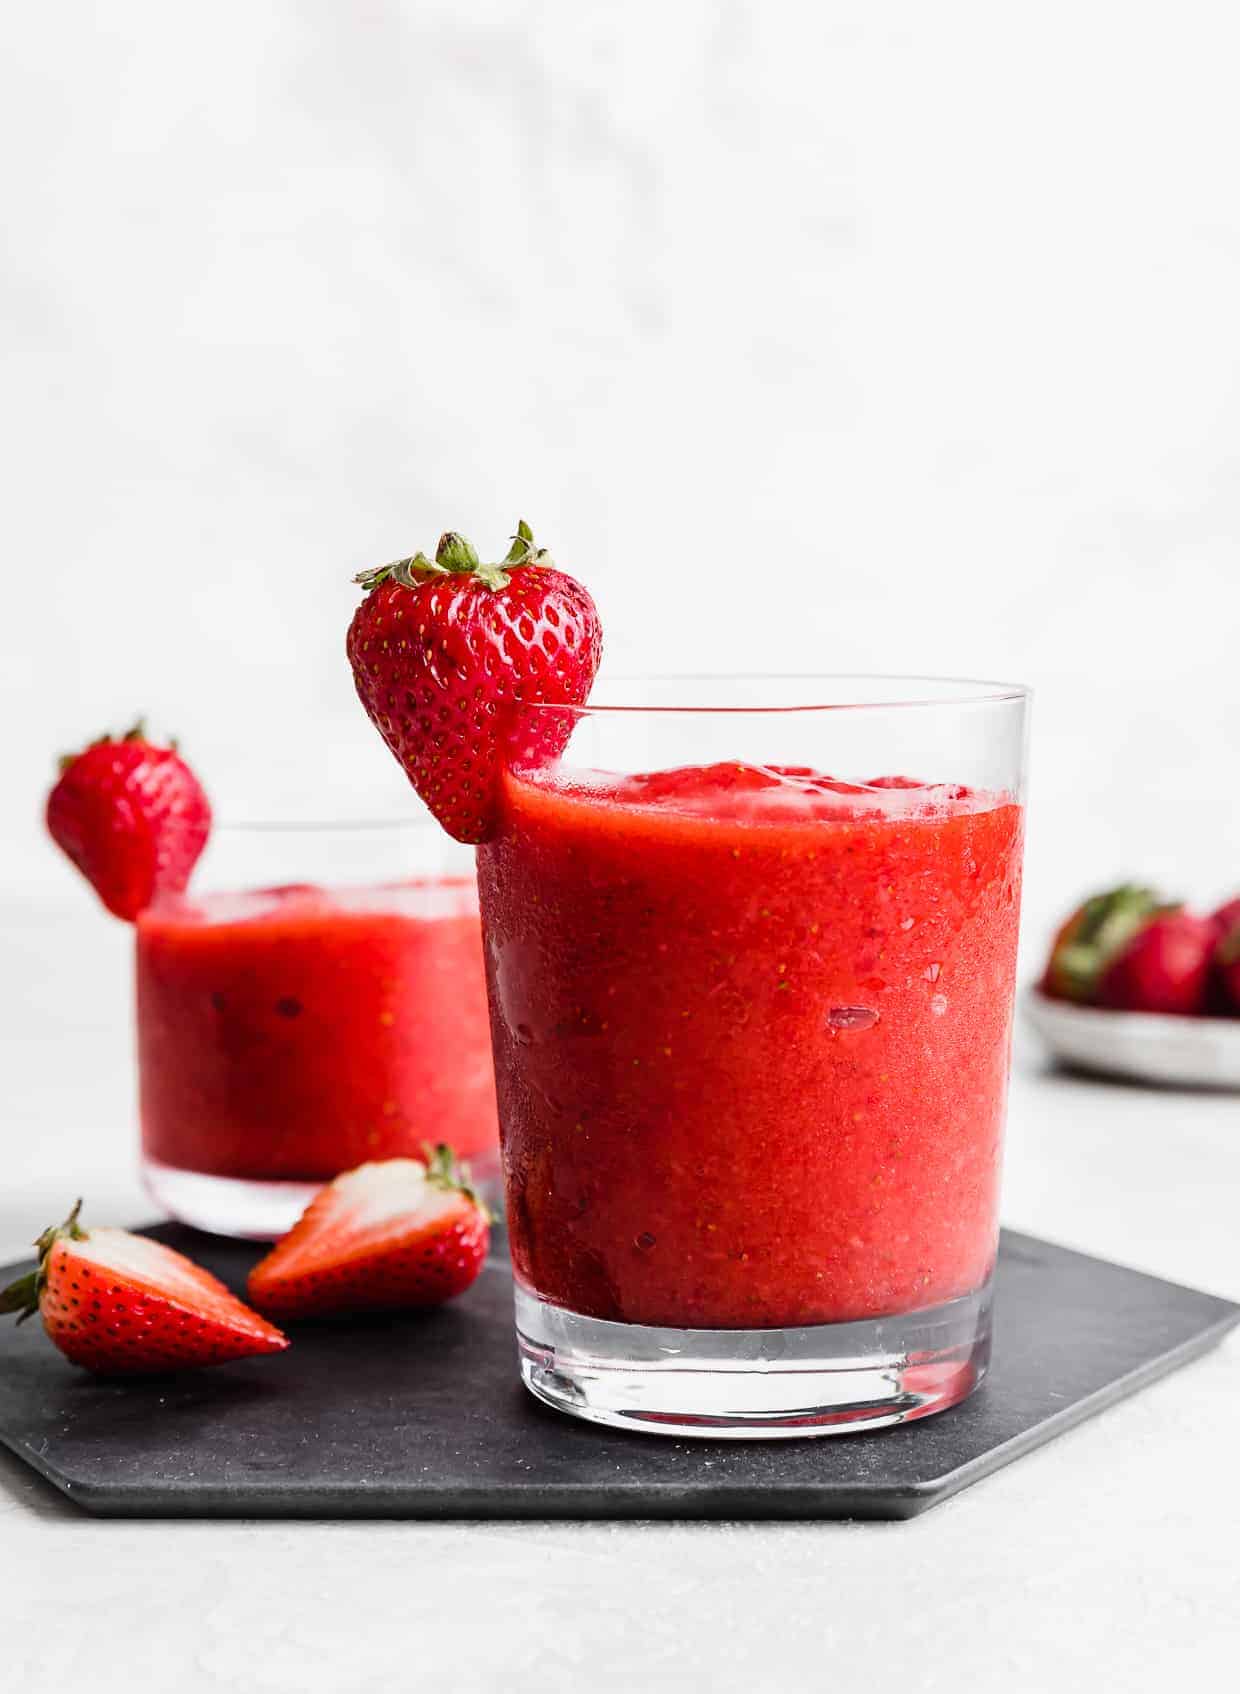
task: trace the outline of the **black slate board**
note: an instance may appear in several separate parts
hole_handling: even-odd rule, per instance
[[[184,1517],[611,1518],[902,1518],[914,1515],[1206,1350],[1240,1319],[1239,1305],[1012,1232],[1005,1232],[999,1262],[996,1347],[991,1375],[970,1402],[924,1421],[872,1434],[765,1443],[683,1442],[580,1424],[535,1404],[516,1379],[507,1257],[492,1257],[473,1290],[437,1312],[349,1325],[305,1325],[286,1355],[142,1382],[95,1382],[63,1361],[32,1323],[0,1332],[0,1441],[84,1508],[103,1515]],[[239,1290],[256,1249],[167,1224],[149,1232],[197,1258]],[[0,1272],[1,1286],[23,1266]]]

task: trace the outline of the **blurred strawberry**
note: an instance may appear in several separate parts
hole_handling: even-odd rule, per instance
[[[1125,884],[1087,900],[1070,915],[1055,937],[1042,983],[1043,991],[1052,997],[1086,1003],[1093,1002],[1103,972],[1120,951],[1164,905],[1151,889]]]
[[[82,752],[62,759],[59,779],[47,799],[46,824],[53,839],[93,885],[104,905],[116,916],[132,922],[159,892],[182,893],[207,840],[211,822],[211,808],[199,781],[173,745],[159,746],[146,738],[141,721],[121,737],[105,735]]]
[[[1240,895],[1227,901],[1212,914],[1210,920],[1220,941],[1224,939],[1240,926]]]
[[[1215,932],[1214,962],[1211,1009],[1222,1014],[1240,1014],[1240,897],[1228,902],[1216,911],[1210,920]]]
[[[1222,1003],[1217,1009],[1232,1014],[1240,1014],[1240,928],[1233,931],[1230,937],[1219,945],[1216,955],[1216,978]]]
[[[1189,1015],[1205,1011],[1216,935],[1211,920],[1179,908],[1155,914],[1112,958],[1097,981],[1096,1004],[1113,1009]]]

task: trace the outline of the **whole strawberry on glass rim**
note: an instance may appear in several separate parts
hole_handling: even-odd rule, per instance
[[[59,777],[46,802],[46,825],[52,838],[91,883],[106,908],[122,920],[134,921],[159,893],[182,893],[211,832],[211,807],[201,784],[174,744],[162,745],[148,738],[142,720],[120,736],[106,734],[79,753],[61,758]]]
[[[498,778],[504,766],[519,761],[551,761],[563,750],[573,727],[571,715],[524,708],[584,704],[601,659],[601,631],[595,604],[581,583],[556,569],[523,520],[503,561],[484,565],[472,545],[455,531],[441,536],[433,560],[422,553],[361,573],[355,580],[367,590],[348,631],[347,651],[361,703],[422,799],[450,835],[467,844],[485,841],[493,831]]]
[[[0,1313],[18,1313],[19,1324],[37,1312],[50,1339],[71,1362],[100,1375],[136,1375],[215,1364],[284,1350],[290,1343],[278,1329],[240,1302],[213,1275],[178,1252],[150,1238],[114,1228],[85,1229],[80,1225],[80,1199],[62,1224],[48,1229],[37,1239],[37,1267],[0,1292]]]

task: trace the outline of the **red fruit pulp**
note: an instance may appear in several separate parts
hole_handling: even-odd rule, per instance
[[[775,768],[722,766],[582,782],[533,773],[505,777],[499,834],[478,856],[513,1256],[518,1275],[545,1299],[598,1318],[672,1326],[767,1327],[842,1321],[925,1307],[977,1289],[993,1265],[1019,902],[1022,811],[1011,799],[952,788],[862,786]]]
[[[251,1179],[323,1180],[368,1160],[422,1154],[424,1143],[446,1141],[464,1158],[493,1149],[497,1134],[477,909],[471,881],[450,879],[335,891],[307,887],[161,901],[139,918],[137,946],[138,1039],[143,1140],[146,1155],[163,1164],[200,1173]]]

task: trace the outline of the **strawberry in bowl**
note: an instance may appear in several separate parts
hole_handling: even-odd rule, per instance
[[[1220,942],[1227,938],[1231,933],[1240,927],[1240,896],[1235,896],[1228,900],[1211,914],[1210,921]]]
[[[1163,902],[1151,889],[1133,885],[1123,885],[1085,901],[1062,926],[1055,939],[1041,985],[1049,997],[1118,1010],[1191,1015],[1205,1012],[1216,933],[1211,920],[1193,914],[1182,905]]]
[[[1099,979],[1096,1004],[1113,1009],[1191,1016],[1205,1011],[1214,938],[1208,920],[1179,907],[1157,913],[1141,928],[1107,965]]]
[[[1085,901],[1058,930],[1042,980],[1025,1000],[1026,1014],[1057,1059],[1086,1072],[1178,1087],[1240,1090],[1240,921],[1240,904],[1232,902],[1210,917],[1167,902],[1149,888],[1126,884]]]
[[[1240,1014],[1240,898],[1233,898],[1217,910],[1210,919],[1216,938],[1214,952],[1214,986],[1220,1009],[1226,1014]]]
[[[456,532],[442,535],[433,560],[422,553],[362,573],[355,579],[367,592],[347,631],[347,652],[361,704],[424,802],[449,834],[465,844],[486,841],[493,827],[498,783],[503,767],[517,759],[550,760],[563,750],[572,728],[572,715],[522,711],[524,705],[584,704],[601,657],[601,629],[592,597],[576,580],[553,567],[546,551],[535,546],[530,527],[522,521],[503,562],[484,565],[472,545]]]

